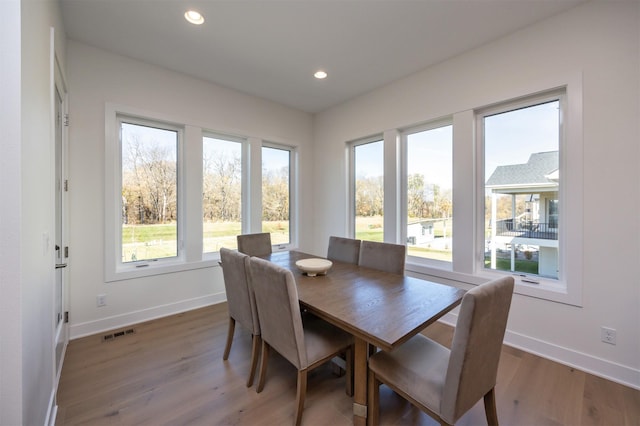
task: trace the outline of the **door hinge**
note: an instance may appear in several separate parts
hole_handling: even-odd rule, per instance
[[[65,311],[64,318],[64,323],[69,323],[69,312],[67,311]]]
[[[67,192],[68,192],[69,188],[68,180],[66,178],[64,181],[64,191]]]
[[[67,127],[68,127],[70,122],[69,118],[69,114],[64,114],[64,126]]]
[[[67,246],[65,246],[64,251],[64,257],[67,258],[69,257],[69,247]]]

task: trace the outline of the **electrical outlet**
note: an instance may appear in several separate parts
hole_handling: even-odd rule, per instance
[[[611,328],[606,327],[602,326],[604,327],[601,327],[601,338],[602,342],[614,345],[616,344],[616,330]]]
[[[106,294],[98,294],[96,298],[97,307],[101,307],[106,306]]]

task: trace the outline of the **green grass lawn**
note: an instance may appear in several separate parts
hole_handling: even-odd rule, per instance
[[[515,259],[515,272],[519,272],[529,274],[538,275],[538,261],[534,261]],[[507,258],[496,258],[496,270],[505,271],[511,271],[511,260]],[[485,268],[490,269],[491,265],[490,257],[485,257]]]
[[[124,262],[165,258],[177,256],[177,225],[173,224],[139,225],[124,225],[122,229],[123,257]],[[203,252],[217,252],[222,246],[233,249],[237,248],[236,235],[241,234],[241,222],[204,222],[203,227]],[[383,230],[383,219],[380,215],[376,217],[359,217],[357,221],[356,238],[366,240],[380,242],[384,241]],[[271,233],[272,245],[289,243],[289,221],[273,221],[271,222],[263,222],[263,231]],[[447,261],[451,261],[451,251],[422,247],[408,247],[408,255]],[[499,261],[499,270],[505,266]],[[507,271],[511,265],[507,262],[506,267]],[[523,263],[536,263],[534,262],[519,261]],[[537,262],[535,268],[537,274]]]
[[[157,259],[177,256],[177,228],[176,223],[170,224],[138,225],[126,225],[122,226],[123,262]],[[233,249],[237,248],[236,236],[241,233],[241,222],[204,222],[203,227],[203,252],[217,252],[222,247]],[[285,221],[263,222],[264,232],[271,232],[272,245],[289,243],[289,222]]]
[[[412,256],[421,257],[430,259],[451,262],[452,260],[452,251],[448,250],[440,250],[431,248],[427,248],[411,246],[407,246],[407,255]]]
[[[138,225],[123,225],[122,230],[122,261],[126,262],[173,257],[177,255],[177,226],[174,222],[170,224]]]
[[[170,224],[138,225],[123,225],[122,230],[122,240],[124,243],[133,242],[148,242],[154,240],[170,240],[168,239],[176,240],[177,230],[177,226],[174,222]]]

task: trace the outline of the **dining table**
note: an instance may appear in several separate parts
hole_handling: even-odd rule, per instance
[[[334,260],[330,268],[325,274],[306,274],[296,266],[297,260],[320,257],[298,251],[280,251],[261,257],[291,271],[295,279],[300,303],[304,309],[351,334],[354,339],[354,366],[353,425],[364,425],[367,421],[367,388],[369,347],[391,352],[461,303],[465,290],[456,287],[399,274],[390,273]]]

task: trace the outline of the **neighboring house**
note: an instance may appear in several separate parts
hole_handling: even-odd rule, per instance
[[[407,224],[407,243],[414,246],[426,244],[431,242],[435,239],[434,232],[434,220],[420,220]],[[438,219],[436,220],[440,221],[443,219]]]
[[[558,213],[559,155],[558,151],[532,153],[527,163],[521,164],[498,166],[486,182],[485,188],[491,192],[492,202],[491,227],[491,241],[489,248],[491,255],[491,267],[495,268],[498,249],[506,249],[511,250],[512,266],[516,255],[516,247],[521,245],[538,247],[538,274],[542,276],[558,278]],[[510,195],[512,199],[512,218],[497,217],[497,198],[504,195]],[[516,209],[516,196],[520,201],[525,200],[524,212]]]

